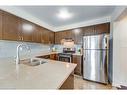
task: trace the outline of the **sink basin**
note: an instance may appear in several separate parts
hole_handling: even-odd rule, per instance
[[[26,60],[22,60],[20,63],[31,66],[37,66],[41,64],[47,63],[48,62],[37,59],[24,59]]]

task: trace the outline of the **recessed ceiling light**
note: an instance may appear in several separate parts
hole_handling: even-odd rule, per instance
[[[66,9],[61,9],[58,14],[57,16],[60,18],[64,19],[68,19],[72,17],[73,16],[72,13],[71,13]]]

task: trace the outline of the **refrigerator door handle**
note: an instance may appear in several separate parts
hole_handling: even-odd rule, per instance
[[[109,45],[108,47],[109,42],[108,44],[109,36],[106,35],[105,38],[105,48],[108,49]]]
[[[84,59],[85,61],[85,56]]]
[[[105,37],[105,48],[107,48],[107,37]]]

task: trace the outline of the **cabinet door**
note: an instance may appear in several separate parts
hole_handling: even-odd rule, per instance
[[[49,34],[50,35],[49,39],[52,45],[53,43],[54,45],[54,32],[51,31]]]
[[[50,54],[50,59],[55,60],[56,60],[56,54]]]
[[[53,44],[54,42],[54,32],[51,31],[42,27],[40,27],[40,31],[41,35],[40,33],[41,37],[40,36],[41,40],[41,43],[46,44]]]
[[[22,24],[22,28],[23,40],[24,41],[32,42],[32,37],[34,30],[35,32],[35,28],[34,24],[33,24],[30,22],[22,19],[21,24]]]
[[[51,32],[47,29],[45,31],[45,36],[46,34],[45,39],[45,44],[51,44],[50,35]]]
[[[77,64],[77,66],[74,71],[75,74],[82,75],[81,66],[82,68],[82,56],[74,55],[73,56],[73,63]]]
[[[5,12],[3,12],[3,39],[6,40],[19,40],[19,35],[21,31],[20,30],[20,26],[21,22],[20,24],[20,19],[17,17],[9,13]]]
[[[83,36],[95,35],[95,30],[94,26],[87,26],[89,27],[84,27],[83,30]]]
[[[2,11],[0,9],[0,39],[2,39]]]
[[[60,32],[56,32],[55,35],[55,44],[61,44],[61,40],[67,38],[72,38],[76,44],[82,44],[82,33],[81,29],[72,29],[74,30],[69,30]]]
[[[74,89],[74,76],[73,71],[64,82],[60,88],[58,88],[64,90],[68,90],[71,89],[69,90]]]
[[[71,30],[70,30],[63,32],[64,34],[63,33],[64,37],[65,38],[72,38],[74,41],[74,32]]]
[[[40,29],[42,29],[40,27],[36,25],[34,30],[36,31],[33,31],[32,36],[32,41],[34,42],[41,43],[41,33]]]
[[[105,23],[103,24],[95,25],[95,31],[97,34],[108,33],[110,32],[110,28],[109,30],[110,24],[109,23]]]
[[[61,44],[61,40],[67,38],[72,38],[73,36],[72,37],[72,32],[68,31],[64,31],[60,32],[56,32],[55,35],[55,44]]]
[[[62,35],[60,35],[61,33],[59,32],[55,32],[55,44],[60,44],[60,40]]]
[[[48,43],[49,35],[48,37],[46,29],[43,28],[41,31],[42,35],[41,34],[42,42],[43,44],[47,44]]]
[[[82,33],[82,29],[80,28],[78,29],[73,29],[72,32],[73,30],[74,40],[75,44],[82,44],[82,37],[83,39]]]
[[[50,59],[54,60],[58,60],[58,54],[50,54]]]
[[[41,43],[43,43],[44,45],[45,41],[45,37],[44,28],[41,27],[40,29],[41,33]]]

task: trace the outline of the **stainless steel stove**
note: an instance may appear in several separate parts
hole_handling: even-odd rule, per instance
[[[66,62],[70,62],[71,64],[72,60],[72,53],[59,53],[58,56],[58,60],[61,61]]]
[[[71,49],[73,48],[64,48],[63,51],[63,53],[59,53],[58,56],[58,60],[60,61],[67,62],[71,63],[72,61],[72,54],[75,53],[75,48]]]

